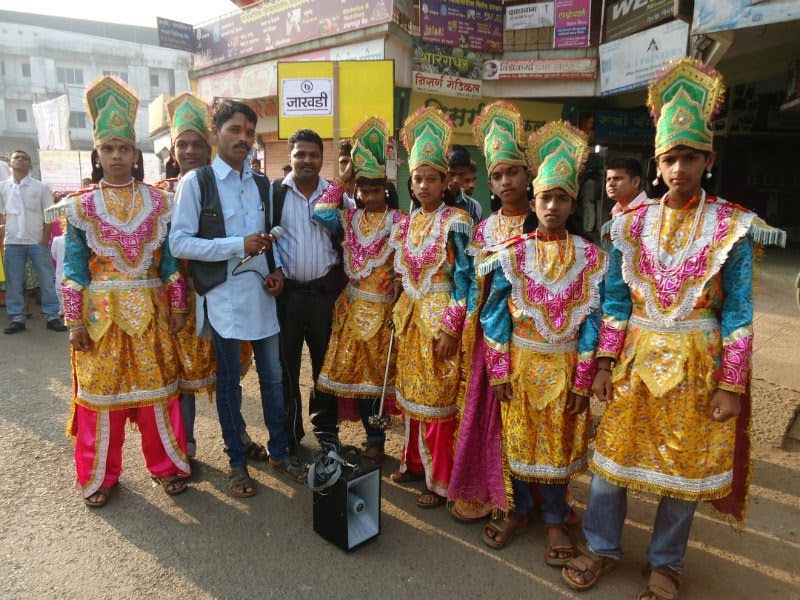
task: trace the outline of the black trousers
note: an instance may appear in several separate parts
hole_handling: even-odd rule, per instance
[[[308,346],[311,360],[314,386],[322,368],[330,337],[333,311],[340,289],[332,278],[325,277],[314,282],[300,283],[286,279],[283,293],[278,298],[278,315],[280,326],[285,373],[284,382],[284,395],[287,414],[286,425],[290,448],[296,447],[304,437],[302,402],[300,391],[300,373],[303,342]],[[313,388],[309,398],[309,412],[315,436],[319,439],[338,439],[338,420],[337,401],[336,396]]]

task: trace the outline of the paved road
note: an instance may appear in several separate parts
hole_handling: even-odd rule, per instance
[[[234,500],[226,494],[226,461],[221,449],[214,407],[203,400],[198,402],[199,465],[190,492],[170,499],[150,482],[138,450],[139,434],[130,430],[125,450],[126,469],[110,505],[95,512],[85,508],[75,490],[70,446],[63,433],[71,387],[66,336],[47,331],[39,316],[24,334],[0,337],[0,475],[0,598],[108,597],[133,598],[546,598],[635,598],[645,582],[640,574],[655,508],[652,498],[632,493],[625,537],[626,561],[594,590],[579,596],[560,584],[558,571],[543,565],[544,540],[539,522],[503,551],[492,551],[480,541],[480,525],[465,526],[452,520],[444,510],[422,510],[413,505],[417,490],[383,482],[382,534],[368,546],[347,555],[312,532],[311,493],[261,468],[252,468],[259,495],[249,500]],[[681,598],[800,598],[800,577],[796,558],[800,549],[800,454],[776,448],[784,431],[773,431],[798,401],[797,389],[781,383],[785,375],[776,370],[755,383],[756,410],[771,416],[756,419],[757,455],[748,531],[740,536],[704,508],[695,521]],[[779,318],[785,330],[800,331],[797,316],[786,309],[794,292],[763,278],[759,319]],[[254,373],[244,380],[248,422],[262,442],[265,432],[257,417]],[[585,502],[588,479],[584,477],[571,486],[578,508]],[[400,429],[390,432],[390,453],[396,457],[402,442]],[[342,437],[353,444],[360,441],[359,430],[349,427]],[[796,375],[798,360],[785,367]],[[383,468],[386,473],[397,465],[393,459]],[[765,349],[757,360],[772,361]]]

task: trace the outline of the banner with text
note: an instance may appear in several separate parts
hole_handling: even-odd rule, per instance
[[[472,136],[472,125],[484,106],[496,100],[487,98],[480,100],[461,98],[438,98],[418,92],[412,92],[408,114],[424,106],[433,106],[441,110],[450,117],[455,126],[453,142],[468,145],[475,145]],[[562,112],[562,104],[558,102],[546,102],[519,100],[514,99],[513,103],[519,110],[523,118],[526,136],[549,121],[560,119]]]
[[[605,42],[616,40],[658,24],[673,17],[675,0],[651,0],[643,2],[639,0],[617,0],[607,4],[605,18],[605,27],[604,38]]]
[[[197,50],[197,42],[192,25],[159,17],[157,17],[157,25],[159,45],[161,47],[184,51],[192,53]]]
[[[484,80],[517,79],[595,79],[597,70],[597,58],[565,58],[563,59],[495,59],[485,61],[483,70]]]
[[[591,0],[555,0],[554,31],[554,49],[585,47],[589,46],[591,12]]]
[[[600,45],[599,51],[600,65],[600,83],[601,95],[607,95],[646,86],[671,60],[681,58],[686,55],[689,33],[689,25],[682,21],[674,21],[612,42]]]
[[[194,57],[194,68],[199,69],[209,66],[276,49],[390,22],[392,18],[392,0],[338,0],[334,2],[317,2],[313,0],[277,0],[272,2],[261,2],[235,13],[196,27],[195,34],[198,41],[198,50]]]
[[[503,6],[501,2],[478,0],[423,0],[420,4],[420,38],[426,42],[454,47],[468,48],[493,53],[503,53]]]
[[[519,30],[549,27],[554,27],[554,2],[543,2],[510,6],[506,6],[505,19],[505,30]]]
[[[483,55],[472,50],[460,48],[454,48],[421,42],[415,47],[412,65],[413,74],[412,87],[415,91],[453,96],[479,98],[481,94],[481,86]]]
[[[773,23],[800,20],[800,0],[774,0],[758,2],[757,0],[695,0],[694,6],[692,35],[767,25]]]

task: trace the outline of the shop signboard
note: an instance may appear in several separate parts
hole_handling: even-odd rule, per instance
[[[589,34],[590,36],[591,0],[555,0],[554,31],[554,49],[586,47],[590,45]]]
[[[596,75],[598,62],[596,58],[561,58],[557,59],[496,59],[484,61],[483,76],[484,80],[521,79],[595,79]]]
[[[198,47],[194,59],[194,68],[199,69],[276,49],[390,22],[393,16],[392,0],[339,0],[335,2],[318,2],[314,0],[282,0],[277,2],[260,2],[252,6],[196,27],[195,31]]]
[[[675,0],[616,0],[606,5],[604,32],[604,41],[608,42],[618,39],[659,24],[674,17]]]
[[[159,45],[161,47],[184,51],[192,53],[196,51],[197,47],[194,30],[192,25],[159,17],[157,17],[157,25]]]
[[[415,47],[412,68],[412,89],[422,92],[453,96],[477,98],[481,97],[483,55],[470,49],[456,48],[421,42]]]
[[[242,99],[273,97],[277,95],[277,59],[217,73],[197,78],[197,92],[200,97],[208,99],[219,97]],[[350,44],[288,57],[280,60],[288,62],[325,61],[332,60],[384,60],[384,43],[382,38],[354,44]]]
[[[594,115],[595,137],[596,141],[619,143],[651,143],[655,135],[655,128],[650,114],[645,110],[626,111],[621,109],[611,111],[597,111]]]
[[[446,114],[454,122],[454,143],[473,145],[472,126],[476,118],[485,106],[496,99],[485,98],[480,100],[454,97],[449,98],[436,95],[412,92],[409,109],[410,113],[424,106],[433,106]],[[549,121],[561,119],[563,104],[558,102],[550,102],[519,100],[515,99],[514,104],[519,110],[524,122],[526,137],[536,129]]]
[[[447,46],[465,48],[492,53],[503,53],[503,6],[501,2],[486,0],[458,0],[457,2],[441,0],[420,0],[420,37],[422,41]]]
[[[600,66],[600,86],[601,96],[644,87],[672,60],[681,58],[686,55],[689,33],[689,24],[678,20],[667,23],[600,46],[599,50]]]
[[[508,6],[507,5],[505,15],[505,31],[541,28],[546,27],[553,27],[554,23],[554,1]]]
[[[790,21],[800,19],[800,0],[772,0],[758,3],[754,0],[695,0],[694,7],[692,35],[696,35]]]
[[[278,62],[278,138],[287,139],[296,129],[307,128],[315,130],[324,139],[351,135],[354,129],[369,115],[382,117],[393,131],[394,125],[394,60],[376,61],[340,61]]]

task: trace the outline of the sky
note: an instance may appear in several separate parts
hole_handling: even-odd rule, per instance
[[[28,3],[21,3],[17,0],[0,0],[0,9],[15,11],[135,25],[156,27],[156,17],[162,17],[194,25],[237,10],[237,6],[230,0],[67,0],[38,0]]]

